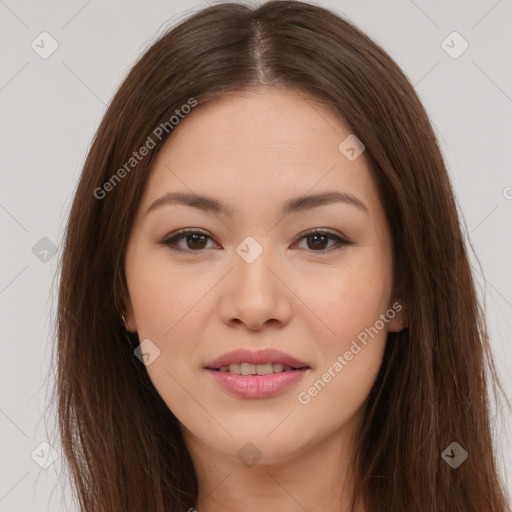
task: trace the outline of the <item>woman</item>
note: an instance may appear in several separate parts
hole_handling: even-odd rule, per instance
[[[68,223],[59,290],[57,400],[63,447],[82,511],[233,511],[243,510],[505,512],[507,504],[497,471],[491,435],[485,369],[495,376],[483,316],[478,304],[450,182],[428,117],[410,83],[389,55],[354,26],[328,10],[297,1],[270,1],[255,9],[229,2],[204,9],[169,31],[148,49],[121,84],[101,123],[83,169]]]

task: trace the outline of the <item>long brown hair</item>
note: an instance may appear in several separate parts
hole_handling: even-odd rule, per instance
[[[170,120],[184,104],[202,104],[225,93],[265,85],[309,93],[327,104],[365,145],[365,154],[382,199],[393,240],[395,291],[399,291],[406,312],[407,328],[398,333],[389,333],[382,366],[370,395],[358,438],[353,468],[354,486],[353,505],[363,504],[367,512],[505,512],[507,507],[493,448],[487,378],[492,380],[494,392],[499,386],[489,347],[484,315],[476,295],[459,216],[447,171],[427,115],[409,81],[385,51],[348,21],[324,8],[297,1],[276,0],[254,8],[234,3],[218,4],[195,13],[160,37],[135,64],[114,96],[94,138],[77,187],[67,227],[60,273],[56,349],[57,373],[55,396],[64,455],[82,512],[183,511],[194,505],[198,490],[196,476],[176,418],[153,387],[144,366],[133,354],[139,343],[137,334],[127,334],[121,321],[126,283],[124,273],[124,256],[131,225],[155,156],[172,131]],[[469,458],[455,470],[440,456],[453,441],[465,448]],[[131,161],[134,155],[151,137],[153,143],[146,157]]]

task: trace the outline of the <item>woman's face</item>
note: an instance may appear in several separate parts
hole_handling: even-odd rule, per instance
[[[392,258],[390,234],[377,190],[361,149],[350,136],[350,130],[327,108],[300,93],[264,88],[256,92],[231,94],[197,107],[181,121],[160,151],[152,168],[128,243],[125,266],[129,295],[126,301],[128,330],[137,331],[146,359],[148,374],[159,394],[182,424],[189,449],[234,461],[266,463],[285,462],[329,439],[340,440],[340,446],[353,434],[382,361],[387,332],[399,330],[399,305],[392,295]],[[187,201],[160,200],[168,194],[185,194]],[[171,241],[177,232],[185,228],[193,231]],[[242,355],[229,353],[242,349],[248,352]],[[227,360],[216,361],[228,353]]]

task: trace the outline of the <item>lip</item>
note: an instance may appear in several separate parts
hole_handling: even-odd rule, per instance
[[[225,390],[236,397],[249,398],[268,398],[276,395],[297,383],[310,368],[307,364],[288,354],[270,348],[256,351],[241,349],[229,352],[205,365],[205,372],[219,385]],[[232,374],[224,371],[219,371],[219,367],[243,363],[243,362],[251,364],[279,363],[292,367],[292,370],[269,374],[248,376]]]
[[[225,354],[205,365],[205,369],[213,370],[217,370],[222,366],[227,366],[231,364],[238,364],[244,362],[252,364],[279,363],[290,366],[294,368],[300,368],[309,367],[307,364],[283,352],[273,349],[267,349],[255,351],[251,351],[246,349],[240,349]],[[258,376],[258,378],[265,377],[263,376]]]
[[[308,367],[295,370],[287,371],[265,375],[259,375],[247,376],[232,374],[227,372],[209,369],[204,370],[218,384],[227,391],[236,397],[249,398],[268,398],[276,395],[295,384],[301,379],[310,368]]]

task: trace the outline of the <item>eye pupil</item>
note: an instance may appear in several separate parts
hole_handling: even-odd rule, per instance
[[[320,245],[327,240],[327,237],[325,235],[317,234],[313,234],[315,235],[311,235],[307,238],[311,241],[313,239],[316,241],[314,244],[314,248],[319,248],[319,245],[316,243],[317,241],[318,243],[318,239],[322,239]],[[321,250],[324,247],[320,247]]]
[[[191,243],[193,243],[193,244],[197,242],[197,238],[203,239],[202,240],[203,244],[206,237],[205,235],[197,234],[187,235],[187,241],[191,239],[195,239],[195,241]],[[200,246],[199,249],[204,248]],[[199,242],[199,245],[201,245],[201,242]],[[191,248],[195,248],[193,247],[191,247]],[[195,247],[197,249],[198,247]],[[189,245],[188,243],[187,245]]]

